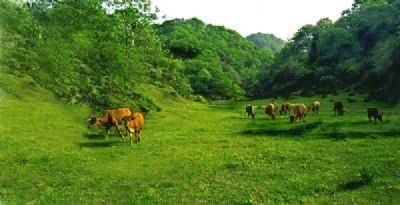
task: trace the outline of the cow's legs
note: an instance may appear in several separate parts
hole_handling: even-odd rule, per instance
[[[106,141],[108,139],[109,131],[109,127],[107,125],[106,127]]]
[[[129,136],[129,129],[126,123],[125,122],[125,126],[126,134],[125,132],[126,136]]]
[[[135,132],[135,143],[138,143],[139,139],[138,140],[138,135],[137,130],[133,131]]]
[[[132,132],[129,133],[130,139],[130,145],[132,146],[133,143],[132,142],[133,139],[131,138],[133,138],[132,133]]]
[[[137,131],[138,135],[138,142],[141,142],[141,130],[140,129]]]
[[[119,128],[118,124],[116,124],[115,127],[117,131],[121,137],[121,138],[125,138],[124,137],[120,129]]]

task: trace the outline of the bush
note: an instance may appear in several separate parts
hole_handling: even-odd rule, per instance
[[[209,101],[207,99],[200,95],[197,95],[193,96],[194,101],[202,103],[206,103]]]
[[[360,184],[364,185],[368,185],[373,183],[376,178],[376,177],[378,174],[378,170],[374,167],[364,167],[358,170],[359,173],[358,174]]]

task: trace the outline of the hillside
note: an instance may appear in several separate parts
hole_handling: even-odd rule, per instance
[[[192,96],[192,90],[187,79],[179,69],[181,62],[166,56],[158,37],[154,35],[153,26],[151,22],[154,16],[147,7],[143,7],[144,1],[135,1],[135,4],[117,10],[113,13],[107,13],[98,0],[84,1],[65,0],[53,2],[47,1],[31,1],[26,4],[21,4],[16,1],[5,0],[0,2],[0,24],[1,30],[0,43],[0,71],[13,72],[31,76],[38,84],[54,93],[59,98],[70,103],[84,103],[96,108],[107,109],[113,107],[127,106],[147,112],[161,109],[148,99],[145,94],[137,92],[137,87],[144,84],[170,88],[180,95],[187,97]],[[117,2],[110,8],[120,8]]]
[[[142,85],[168,88],[173,95],[180,95],[187,99],[232,99],[288,96],[298,93],[308,97],[317,94],[329,95],[343,90],[367,93],[365,100],[377,99],[397,104],[400,98],[399,86],[400,50],[399,28],[400,10],[400,1],[356,1],[351,9],[344,11],[342,16],[335,22],[329,19],[322,19],[314,25],[303,25],[278,53],[282,41],[269,34],[254,34],[245,39],[235,31],[219,26],[205,24],[199,19],[177,19],[166,21],[160,25],[155,23],[156,14],[151,10],[150,1],[144,0],[130,1],[129,6],[117,1],[109,5],[115,12],[108,12],[97,0],[83,1],[68,0],[54,1],[34,1],[24,4],[9,0],[0,1],[0,51],[0,71],[29,75],[41,86],[49,90],[64,101],[74,104],[84,103],[98,109],[104,109],[126,105],[145,112],[160,111],[160,107],[138,91]],[[267,45],[272,50],[258,47],[247,39],[262,47]]]
[[[182,19],[177,19],[166,21],[160,25],[156,29],[164,48],[170,51],[175,58],[182,60],[184,65],[183,72],[189,79],[190,84],[193,89],[195,94],[200,94],[212,99],[221,99],[240,97],[244,95],[249,96],[253,96],[258,82],[257,77],[260,73],[265,72],[272,61],[272,53],[265,49],[258,48],[248,41],[235,31],[227,29],[221,26],[208,25],[196,18],[186,20]]]
[[[256,33],[254,34],[252,34],[246,37],[246,39],[253,43],[257,46],[261,48],[264,48],[269,49],[275,54],[280,52],[285,45],[285,41],[277,37],[272,34]]]

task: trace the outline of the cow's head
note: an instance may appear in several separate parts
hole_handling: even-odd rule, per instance
[[[95,128],[101,125],[100,121],[98,120],[100,119],[94,116],[93,116],[89,119],[88,120],[89,123],[88,128]]]
[[[288,118],[290,119],[290,123],[294,123],[296,118],[294,117],[296,116],[292,115]]]

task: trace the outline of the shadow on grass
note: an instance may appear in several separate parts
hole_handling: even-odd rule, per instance
[[[255,118],[248,117],[247,115],[242,115],[244,116],[231,116],[227,117],[227,119],[240,120],[246,120],[246,119],[254,121],[261,121],[270,120],[263,116],[264,117],[257,117],[257,114]]]
[[[101,148],[110,147],[115,144],[117,143],[115,142],[103,141],[105,142],[85,142],[79,143],[79,147],[82,148]]]
[[[364,186],[368,185],[369,184],[359,180],[354,180],[354,181],[347,182],[339,185],[338,189],[336,190],[339,191],[348,191],[358,189]]]
[[[88,139],[93,140],[105,140],[105,133],[86,133],[84,136]],[[118,135],[120,134],[112,134],[112,132],[110,132],[109,138],[115,138],[113,137],[122,138]],[[125,131],[122,131],[122,133],[126,139],[127,136],[127,132],[126,134]]]
[[[354,190],[373,183],[375,178],[377,174],[376,170],[369,168],[364,168],[360,170],[359,169],[359,174],[358,179],[352,180],[350,181],[339,185],[337,189],[339,191],[343,191]]]
[[[288,129],[259,128],[253,129],[249,129],[242,132],[241,133],[241,134],[248,135],[261,135],[278,136],[285,135],[294,136],[292,135],[300,136],[305,134],[308,132],[310,132],[320,126],[322,124],[321,120],[316,122],[310,123],[305,123],[295,127]]]
[[[100,134],[101,133],[87,133],[84,135],[87,139],[94,140],[105,139],[105,135],[104,133]]]
[[[380,137],[400,137],[400,131],[392,131],[372,132],[366,132],[356,131],[353,131],[349,132],[333,132],[321,133],[321,136],[324,137],[332,138],[336,139],[355,138],[365,138],[369,137],[373,138]]]

